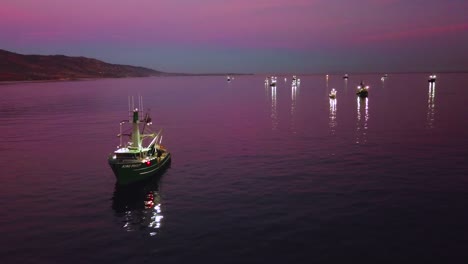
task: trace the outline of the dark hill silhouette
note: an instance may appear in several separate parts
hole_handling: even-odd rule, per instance
[[[106,63],[102,61],[95,59],[83,57],[72,57],[61,55],[24,55],[11,52],[0,49],[0,81],[20,81],[43,80],[65,80],[87,78],[108,78],[131,77],[143,77],[161,75],[166,75],[166,73],[142,67]]]

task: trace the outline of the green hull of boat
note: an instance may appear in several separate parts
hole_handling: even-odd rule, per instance
[[[165,153],[165,155],[159,159],[159,163],[157,158],[150,159],[148,164],[144,162],[139,161],[131,162],[123,162],[113,158],[112,155],[109,157],[108,162],[114,173],[117,179],[117,183],[122,185],[126,185],[137,182],[146,180],[165,169],[170,162],[171,161],[171,157],[170,153]]]
[[[360,91],[356,93],[359,97],[364,98],[368,97],[368,92],[366,91]]]

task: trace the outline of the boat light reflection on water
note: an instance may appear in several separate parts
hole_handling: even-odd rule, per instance
[[[344,79],[344,90],[345,94],[347,94],[348,88],[348,79]]]
[[[272,86],[271,89],[271,114],[272,126],[272,130],[276,130],[278,126],[278,122],[277,103],[277,90],[276,86]]]
[[[356,132],[356,143],[358,144],[362,144],[367,143],[367,135],[369,116],[369,98],[367,97],[363,98],[359,97],[357,97],[357,111]]]
[[[157,235],[161,227],[163,218],[161,198],[159,190],[159,179],[156,179],[146,184],[139,184],[135,186],[123,186],[116,183],[112,203],[112,207],[117,217],[121,220],[122,228],[126,231],[130,232],[137,231],[142,231],[146,232],[151,236]]]
[[[293,84],[291,87],[291,111],[290,109],[291,115],[291,131],[294,133],[296,133],[296,122],[295,118],[297,109],[297,98],[299,91],[299,89],[297,85]]]
[[[434,82],[429,82],[428,100],[427,115],[427,127],[430,128],[434,128],[435,114],[435,87],[436,83]]]
[[[330,98],[329,101],[329,125],[331,134],[334,135],[335,133],[336,128],[337,124],[336,116],[337,108],[337,99],[335,98]]]

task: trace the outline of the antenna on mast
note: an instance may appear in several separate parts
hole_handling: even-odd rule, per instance
[[[140,116],[139,118],[141,121],[142,117],[141,119],[142,113],[141,115],[142,109],[142,99],[141,95],[138,95],[139,99],[138,97],[139,103],[139,116]]]
[[[143,111],[144,110],[143,105],[143,98],[141,95],[141,110]]]
[[[119,148],[122,147],[122,122],[120,122],[120,135],[119,133],[120,141]]]
[[[132,113],[131,109],[130,96],[128,96],[128,109],[129,121],[131,117],[131,111]]]

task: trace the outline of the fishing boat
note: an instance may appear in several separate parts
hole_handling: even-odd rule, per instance
[[[388,78],[388,74],[384,74],[381,78],[382,83],[384,81],[386,81],[384,80]]]
[[[336,97],[336,92],[338,92],[334,89],[332,89],[329,95],[330,100],[331,99],[335,99]]]
[[[294,75],[292,79],[292,85],[295,86],[299,86],[300,84],[300,79],[296,77],[298,76]]]
[[[272,86],[276,86],[277,81],[277,77],[273,76],[270,77],[271,83],[268,85]]]
[[[130,98],[129,101],[129,108],[130,116],[129,120],[124,120],[120,122],[120,132],[117,137],[120,137],[120,143],[116,150],[108,156],[108,162],[114,173],[118,184],[124,185],[148,179],[164,169],[170,163],[171,155],[162,144],[162,129],[155,133],[150,127],[152,123],[149,111],[143,115],[139,109],[143,109],[143,104],[141,96],[139,99],[139,108],[135,108],[133,101],[130,108]],[[131,123],[131,130],[126,133],[123,130],[123,125]],[[124,137],[128,137],[132,140],[124,145],[122,142]],[[143,145],[149,143],[145,146]]]
[[[436,75],[430,75],[428,81],[430,83],[435,83],[436,81]]]
[[[343,79],[347,80],[349,78],[348,74],[345,74],[343,77]]]
[[[364,85],[363,81],[361,81],[360,85],[358,85],[356,94],[360,97],[363,98],[367,97],[368,95],[368,91],[369,87],[368,85]]]

